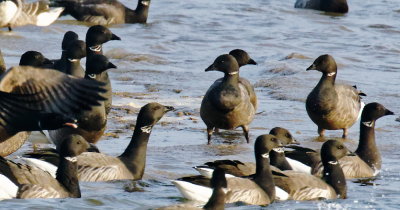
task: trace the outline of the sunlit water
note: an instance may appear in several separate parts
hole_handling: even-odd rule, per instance
[[[342,16],[330,16],[318,11],[298,9],[293,8],[294,1],[269,1],[265,0],[241,1],[223,0],[219,1],[205,0],[190,1],[154,0],[151,4],[149,19],[147,25],[118,25],[111,28],[114,33],[121,37],[123,41],[113,41],[104,45],[104,52],[118,68],[110,71],[114,94],[114,108],[109,118],[107,134],[97,145],[103,152],[112,155],[118,155],[124,150],[132,134],[138,110],[144,104],[155,101],[176,107],[177,111],[166,115],[155,127],[152,133],[147,154],[147,165],[143,182],[136,183],[137,191],[132,182],[120,181],[105,183],[81,183],[82,199],[10,200],[0,202],[0,208],[34,208],[38,209],[67,208],[153,208],[182,202],[181,196],[169,181],[184,175],[197,174],[191,167],[214,159],[236,159],[253,162],[253,142],[258,135],[268,133],[271,128],[278,126],[288,128],[302,144],[315,148],[320,147],[321,143],[315,142],[317,128],[307,116],[304,103],[306,97],[322,75],[318,72],[305,72],[306,68],[321,54],[330,53],[338,63],[338,81],[354,85],[366,93],[365,102],[379,102],[397,114],[400,112],[400,64],[399,60],[400,6],[397,0],[375,1],[349,0],[350,13]],[[252,143],[246,144],[240,130],[223,132],[219,135],[214,135],[212,145],[206,145],[205,127],[199,116],[199,108],[202,97],[212,82],[223,75],[219,72],[203,72],[218,55],[226,53],[235,48],[245,49],[258,62],[258,66],[246,66],[241,69],[241,76],[248,78],[255,85],[259,101],[259,113],[251,125],[250,135]],[[395,121],[398,116],[379,118],[376,128],[377,143],[383,156],[382,172],[376,179],[365,184],[348,181],[348,199],[343,200],[300,202],[293,201],[272,203],[269,207],[279,209],[335,209],[372,208],[379,209],[398,208],[400,201],[399,131],[400,123]],[[83,40],[88,27],[73,20],[68,16],[45,28],[29,26],[17,28],[12,33],[0,32],[0,46],[8,66],[16,65],[21,54],[28,50],[36,50],[53,59],[59,57],[62,36],[68,30],[74,30]],[[351,128],[346,144],[354,150],[358,143],[358,123]],[[328,137],[336,138],[341,136],[341,131],[327,131]],[[11,158],[31,149],[29,142]],[[249,205],[230,208],[247,209]],[[126,3],[134,8],[137,3]],[[181,117],[177,112],[187,113]]]

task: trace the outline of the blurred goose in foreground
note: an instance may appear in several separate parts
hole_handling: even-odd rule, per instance
[[[267,205],[271,203],[275,200],[275,186],[270,167],[269,160],[269,152],[274,148],[282,146],[279,140],[274,135],[262,135],[257,138],[254,146],[256,162],[256,174],[250,179],[237,177],[227,178],[227,189],[225,202],[227,203],[242,202],[254,205]],[[197,177],[184,177],[173,181],[173,182],[178,189],[185,198],[193,200],[198,200],[202,201],[206,200],[211,196],[211,192],[209,188],[205,188],[202,186],[197,185]]]
[[[295,4],[295,8],[302,8],[319,10],[327,12],[342,13],[347,13],[348,11],[348,7],[347,0],[297,0]]]
[[[77,157],[78,169],[78,176],[80,181],[107,181],[125,179],[140,180],[144,174],[146,159],[147,146],[153,126],[162,118],[164,114],[174,109],[173,107],[163,105],[156,103],[149,103],[142,107],[138,115],[134,132],[131,141],[123,153],[117,157],[113,157],[102,153],[86,152]],[[54,154],[47,155],[45,154],[40,158],[45,160],[49,157],[54,160]],[[44,161],[37,161],[33,164],[40,164]],[[53,171],[56,169],[51,169],[48,171]],[[33,157],[39,157],[37,155]]]
[[[105,102],[101,101],[99,106],[94,107],[90,110],[84,111],[80,113],[76,116],[79,122],[79,128],[75,129],[66,128],[62,128],[55,130],[50,130],[48,133],[51,141],[56,145],[57,149],[62,144],[61,140],[67,136],[72,134],[76,134],[81,135],[84,139],[90,143],[95,143],[100,140],[105,130],[106,125],[107,121],[107,117],[105,111]],[[105,76],[107,70],[112,68],[116,68],[116,66],[110,62],[104,55],[94,55],[87,59],[89,60],[86,63],[85,80],[92,80],[106,84],[109,82]],[[83,45],[78,45],[79,51],[84,50]],[[73,41],[76,42],[83,42],[81,41]]]
[[[225,197],[226,197],[225,193],[227,185],[227,181],[225,177],[225,173],[223,169],[218,168],[213,171],[211,179],[209,183],[210,183],[210,187],[213,188],[211,197],[209,199],[202,209],[211,210],[223,210],[225,206]],[[187,204],[179,204],[177,205],[167,207],[157,208],[157,210],[164,210],[185,209],[190,210],[201,209]]]
[[[224,79],[215,81],[207,91],[202,101],[200,112],[201,117],[207,127],[208,144],[210,144],[211,138],[214,128],[221,129],[234,129],[238,127],[242,127],[247,142],[249,142],[249,129],[248,125],[253,121],[256,110],[256,106],[252,102],[256,103],[256,99],[251,100],[251,96],[255,96],[254,94],[250,94],[248,88],[239,82],[239,65],[236,59],[231,55],[225,54],[216,58],[212,65],[211,65],[204,71],[212,71],[214,70],[223,72],[225,74]]]
[[[380,172],[381,168],[382,161],[380,153],[375,140],[375,124],[376,120],[384,116],[389,115],[394,115],[394,113],[386,108],[382,105],[378,103],[369,103],[364,107],[361,118],[360,125],[360,131],[359,144],[355,152],[358,156],[347,156],[340,159],[339,162],[347,179],[358,178],[363,178],[374,177]],[[323,166],[320,162],[314,166],[312,170],[312,173],[319,176],[322,176]]]
[[[26,25],[47,26],[53,23],[60,15],[63,12],[64,8],[60,7],[50,9],[48,3],[45,1],[39,1],[26,4],[24,0],[4,0],[0,2],[0,27],[7,27],[11,32],[13,27]]]
[[[88,62],[89,58],[93,55],[98,54],[103,54],[102,45],[107,42],[111,40],[121,40],[121,38],[111,32],[107,27],[100,25],[94,25],[96,26],[91,26],[88,30],[86,34],[85,43],[86,41],[86,48],[87,58],[86,62]],[[110,111],[112,106],[112,91],[111,82],[110,80],[107,72],[105,72],[104,77],[105,80],[107,80],[106,85],[107,92],[103,95],[108,99],[105,102],[105,111],[107,115]]]
[[[84,110],[90,110],[93,106],[100,105],[99,101],[104,100],[100,94],[105,91],[102,87],[104,84],[100,82],[72,77],[53,70],[43,69],[39,69],[28,66],[18,66],[10,69],[0,77],[0,90],[17,94],[25,94],[24,100],[9,99],[0,101],[5,104],[1,109],[0,114],[6,119],[1,123],[0,130],[0,156],[6,156],[17,150],[25,141],[27,137],[27,133],[17,133],[22,130],[18,127],[24,125],[23,129],[30,130],[36,130],[39,128],[46,129],[43,125],[54,126],[50,123],[44,124],[41,119],[48,119],[52,122],[52,113],[68,116],[72,116]],[[17,122],[25,124],[18,125],[13,121],[13,117]],[[31,128],[25,125],[34,125],[36,121],[36,126]],[[41,114],[37,113],[38,110],[48,114]],[[32,110],[30,114],[24,110]]]
[[[57,177],[53,178],[49,173],[38,168],[32,167],[14,162],[0,157],[0,173],[5,176],[18,187],[18,192],[11,197],[22,198],[63,198],[70,197],[79,198],[81,195],[77,175],[77,169],[76,156],[85,151],[90,146],[81,136],[70,136],[69,138],[64,140],[60,152],[60,165],[57,170]],[[15,187],[10,187],[10,182],[5,182],[9,185],[3,184],[0,185],[0,191],[12,191],[8,194],[15,192]]]
[[[335,82],[337,71],[337,66],[333,57],[326,54],[318,57],[307,70],[316,70],[321,72],[322,76],[319,82],[306,99],[306,109],[308,114],[311,119],[318,127],[318,132],[321,137],[324,136],[325,130],[334,130],[343,129],[343,133],[342,138],[346,138],[348,134],[348,129],[355,123],[358,118],[363,105],[360,96],[364,96],[366,95],[352,86],[341,84],[335,84]]]
[[[0,75],[6,71],[6,66],[4,60],[3,55],[0,49]]]
[[[348,155],[352,155],[342,142],[334,140],[328,140],[322,145],[321,154],[321,158],[324,165],[325,166],[324,175],[322,179],[313,175],[305,173],[293,171],[292,170],[282,171],[276,168],[272,167],[273,178],[275,185],[282,189],[289,194],[289,198],[295,200],[306,200],[327,199],[346,198],[347,190],[346,181],[342,170],[338,161],[339,159]],[[204,171],[198,171],[204,176],[208,177],[212,170],[208,170],[205,174]],[[237,171],[231,171],[229,168],[224,171],[228,174],[234,173]]]
[[[134,23],[146,23],[150,4],[150,0],[138,0],[137,6],[135,10],[128,8],[117,0],[53,0],[55,6],[65,7],[65,12],[63,13],[69,14],[78,20],[94,24],[107,25],[115,24]]]

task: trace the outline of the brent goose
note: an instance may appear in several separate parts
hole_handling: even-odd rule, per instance
[[[297,0],[295,4],[295,8],[302,8],[319,10],[327,12],[340,13],[347,13],[348,11],[348,7],[347,0]]]
[[[99,54],[103,54],[102,45],[103,44],[111,40],[121,40],[121,38],[114,34],[106,27],[99,25],[94,25],[96,26],[91,26],[87,31],[85,40],[86,44],[87,62],[92,55]],[[110,111],[112,106],[112,89],[110,80],[107,71],[104,76],[107,81],[106,86],[107,91],[104,96],[108,99],[105,102],[105,111],[107,115]]]
[[[41,68],[44,68],[53,66],[53,64],[50,60],[43,56],[43,54],[39,52],[35,51],[27,51],[21,56],[19,64],[21,66],[29,66]]]
[[[52,8],[50,9],[48,4],[44,1],[39,1],[30,3],[26,3],[22,0],[5,0],[0,2],[0,27],[7,27],[11,32],[13,27],[27,25],[29,24],[39,26],[47,26],[54,22],[59,16],[63,12],[64,8]]]
[[[249,128],[248,126],[254,118],[256,108],[252,102],[250,94],[247,88],[239,82],[239,65],[236,59],[231,55],[225,54],[216,58],[213,64],[208,67],[205,71],[210,71],[214,70],[223,72],[225,74],[223,79],[215,81],[210,87],[203,98],[200,110],[200,114],[202,119],[207,126],[208,144],[210,144],[211,138],[214,128],[221,129],[234,129],[238,127],[242,127],[247,142],[249,142]]]
[[[170,106],[166,106],[156,103],[148,103],[140,109],[133,135],[129,144],[123,153],[117,157],[113,157],[102,153],[86,152],[77,157],[78,159],[78,172],[79,180],[84,181],[89,181],[93,182],[98,181],[107,181],[124,179],[139,180],[141,179],[144,173],[146,161],[147,144],[153,127],[162,117],[167,112],[175,109]],[[54,160],[54,154],[38,154],[34,155],[27,155],[31,157],[43,159],[48,162],[47,158]],[[33,164],[38,166],[42,161],[35,161]],[[48,166],[45,162],[43,168]],[[49,170],[50,171],[56,170],[54,168]]]
[[[91,110],[84,111],[77,115],[76,116],[79,122],[79,128],[75,129],[65,128],[61,128],[56,130],[52,130],[48,132],[51,141],[55,144],[57,148],[60,146],[62,139],[69,135],[74,134],[78,134],[84,137],[84,139],[90,143],[96,143],[100,139],[104,132],[106,127],[107,119],[104,106],[105,104],[104,102],[100,102],[100,106],[93,107]],[[116,68],[116,66],[110,62],[104,55],[94,55],[89,57],[86,63],[85,80],[94,80],[105,84],[110,81],[105,77],[105,71],[112,68]],[[107,91],[107,86],[104,86]]]
[[[83,78],[85,75],[85,71],[82,67],[80,62],[82,58],[86,57],[86,45],[84,41],[78,40],[74,40],[69,42],[69,44],[66,48],[65,56],[66,60],[62,63],[65,65],[61,65],[59,70],[61,71],[63,68],[64,72],[64,73],[78,77]]]
[[[54,66],[53,68],[65,73],[67,58],[66,59],[67,53],[67,48],[69,45],[71,41],[79,40],[78,39],[78,34],[72,31],[68,31],[64,34],[61,46],[62,50],[62,53],[60,59],[53,60]]]
[[[76,157],[87,149],[89,145],[83,138],[77,135],[73,135],[64,140],[60,150],[60,163],[56,174],[56,178],[53,178],[49,173],[38,168],[16,163],[10,160],[0,157],[0,173],[10,179],[18,188],[17,194],[11,197],[22,198],[63,198],[70,197],[79,198],[81,195],[77,174],[77,168]],[[4,189],[5,185],[0,185],[1,190],[8,190]],[[9,189],[11,190],[15,192],[15,189]]]
[[[135,23],[146,23],[150,4],[150,0],[138,0],[137,6],[135,10],[128,8],[117,0],[55,0],[55,5],[65,7],[64,13],[72,16],[76,19],[80,21],[88,22],[93,24],[108,25],[114,24]]]
[[[324,136],[325,130],[334,130],[343,129],[343,133],[342,138],[346,138],[348,134],[348,128],[352,126],[357,120],[363,104],[360,96],[364,96],[366,95],[352,86],[341,84],[335,84],[335,81],[337,73],[337,66],[333,57],[326,54],[318,57],[307,70],[316,70],[321,72],[322,76],[319,82],[313,90],[311,91],[306,100],[306,109],[308,114],[311,119],[318,127],[318,132],[321,137]]]
[[[100,94],[106,90],[101,87],[105,84],[100,82],[69,76],[57,71],[45,69],[39,69],[28,66],[18,66],[10,69],[0,77],[0,90],[17,94],[26,94],[29,99],[21,102],[12,102],[13,107],[5,106],[11,108],[17,108],[23,106],[31,110],[39,110],[44,113],[56,113],[68,116],[79,113],[84,110],[90,110],[92,106],[99,105],[99,101],[105,100]],[[27,134],[21,134],[12,138],[18,128],[12,124],[12,120],[6,120],[0,128],[0,141],[2,145],[0,148],[0,156],[6,156],[17,150],[23,143],[26,139]],[[25,119],[33,121],[26,124],[36,122],[41,122],[37,117],[43,116],[39,114],[29,114],[30,118]],[[10,116],[18,115],[19,112],[8,112],[6,108],[2,109],[1,116],[11,115]]]
[[[267,205],[271,203],[275,200],[275,186],[270,167],[269,161],[269,152],[274,148],[282,146],[279,140],[274,136],[269,134],[257,137],[254,147],[256,163],[256,174],[250,179],[248,178],[232,177],[227,178],[227,189],[225,202],[228,203],[239,202],[243,202],[247,204],[258,205]],[[210,190],[204,190],[204,187],[197,185],[203,181],[198,182],[196,177],[185,177],[172,181],[185,198],[193,200],[204,200],[205,197],[210,197]]]

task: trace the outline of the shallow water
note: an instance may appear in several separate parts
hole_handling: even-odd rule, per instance
[[[400,113],[400,79],[398,55],[400,51],[398,39],[400,32],[400,7],[397,0],[375,1],[349,0],[350,13],[342,16],[330,16],[318,11],[298,9],[293,8],[294,1],[270,1],[266,0],[240,1],[224,0],[218,1],[204,0],[180,1],[152,1],[147,25],[118,25],[111,28],[114,33],[121,37],[123,41],[113,41],[104,45],[105,53],[118,68],[110,71],[114,93],[114,106],[107,127],[107,135],[97,145],[103,152],[112,155],[119,155],[128,144],[139,108],[146,103],[155,101],[177,107],[176,112],[167,114],[153,130],[147,154],[147,164],[144,180],[135,184],[145,192],[129,192],[133,185],[130,181],[119,181],[107,183],[81,183],[82,199],[13,200],[1,201],[1,208],[34,208],[38,209],[71,208],[89,209],[94,208],[150,208],[180,203],[182,197],[169,180],[185,175],[197,174],[191,167],[214,159],[236,159],[253,162],[253,145],[246,143],[240,130],[223,132],[219,135],[214,135],[212,145],[206,145],[205,127],[199,116],[199,108],[202,97],[213,81],[222,76],[219,72],[203,72],[217,56],[236,48],[244,48],[259,65],[242,67],[240,75],[247,78],[255,85],[259,101],[258,114],[251,125],[250,136],[253,143],[258,135],[267,133],[275,126],[286,127],[304,145],[317,148],[322,144],[314,141],[317,136],[316,127],[307,116],[304,103],[306,96],[316,84],[321,76],[319,72],[305,72],[306,68],[321,54],[330,53],[338,63],[338,81],[355,85],[369,96],[363,98],[366,103],[377,101],[396,113]],[[398,115],[379,118],[376,128],[377,143],[382,153],[383,163],[381,174],[367,185],[348,181],[348,199],[342,200],[302,202],[291,201],[272,203],[269,208],[302,209],[343,209],[366,208],[383,209],[398,208],[400,203],[399,144],[399,133],[400,123],[395,121]],[[70,17],[63,17],[54,24],[45,28],[29,26],[17,28],[12,33],[0,32],[0,46],[8,66],[16,65],[21,54],[28,50],[40,51],[49,58],[58,58],[60,54],[61,39],[67,30],[74,30],[83,40],[88,27],[75,21]],[[353,149],[357,147],[359,127],[358,122],[351,128],[346,144]],[[327,131],[328,137],[336,138],[341,136],[341,131]],[[11,158],[31,149],[31,144],[27,144]],[[229,206],[236,209],[248,209],[250,206]],[[177,112],[183,112],[187,114],[182,116]]]

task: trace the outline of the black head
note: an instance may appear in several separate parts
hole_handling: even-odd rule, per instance
[[[288,130],[284,128],[278,127],[274,127],[276,128],[270,129],[272,130],[268,133],[275,136],[280,140],[283,145],[292,144],[298,144],[298,142],[296,141]]]
[[[87,58],[86,67],[86,72],[84,72],[88,75],[95,74],[93,75],[99,74],[111,68],[117,68],[115,65],[110,62],[106,56],[100,54],[96,54]]]
[[[240,49],[236,49],[229,52],[229,55],[231,55],[235,57],[239,65],[239,67],[249,64],[256,65],[257,63],[252,59],[250,57],[246,51]]]
[[[223,169],[217,167],[213,172],[212,177],[210,181],[210,184],[212,188],[226,188],[227,186],[227,181],[225,175],[225,173]]]
[[[370,103],[365,106],[362,112],[361,118],[361,122],[371,122],[376,120],[383,116],[389,115],[393,115],[395,114],[391,111],[387,109],[382,105],[378,103],[374,102],[375,103]]]
[[[71,31],[69,31],[65,33],[63,38],[62,45],[62,50],[67,50],[67,48],[71,41],[78,40],[78,36],[75,32]]]
[[[81,59],[85,57],[86,57],[86,45],[84,41],[80,40],[74,40],[73,42],[72,40],[66,49],[67,51],[67,58],[70,59]]]
[[[79,135],[73,134],[74,135],[70,135],[64,138],[60,147],[60,156],[65,157],[74,157],[79,155],[84,152],[89,148],[89,144],[83,137]]]
[[[322,72],[323,74],[336,73],[337,71],[337,66],[335,61],[333,57],[327,54],[319,56],[316,60],[315,60],[311,66],[307,68],[307,72],[309,70],[316,70]]]
[[[164,115],[166,113],[175,109],[171,106],[165,106],[158,103],[152,102],[154,103],[149,103],[145,105],[141,108],[137,118],[137,123],[140,127],[145,126],[152,126],[156,124]]]
[[[321,156],[322,162],[331,161],[336,161],[343,157],[347,155],[351,155],[352,154],[342,142],[337,140],[328,140],[322,145],[321,152]]]
[[[224,72],[225,74],[229,74],[236,73],[239,71],[239,67],[238,63],[234,57],[230,55],[226,54],[218,56],[215,60],[214,63],[209,66],[205,71],[210,71],[214,70]]]
[[[270,151],[275,148],[284,146],[281,143],[274,135],[268,134],[264,135],[262,135],[258,136],[255,142],[254,148],[256,157],[257,156],[260,155],[269,154]]]
[[[40,113],[39,127],[43,129],[41,130],[51,130],[58,129],[64,127],[69,127],[76,128],[78,127],[77,123],[77,119],[72,117],[66,116],[61,114],[53,113],[42,113],[41,115]]]
[[[22,55],[20,60],[19,65],[24,66],[42,67],[43,66],[47,64],[52,64],[52,62],[48,59],[43,56],[40,52],[34,51],[27,51]]]
[[[104,26],[98,25],[94,25],[96,26],[91,26],[88,30],[86,35],[86,39],[85,40],[88,47],[92,47],[94,46],[101,45],[111,40],[121,40],[119,37],[112,33],[109,29]]]

